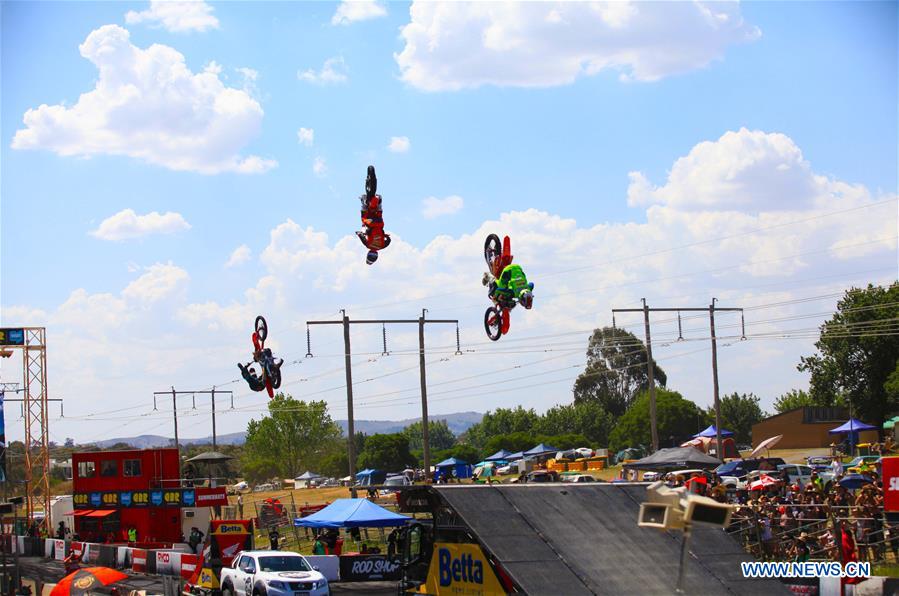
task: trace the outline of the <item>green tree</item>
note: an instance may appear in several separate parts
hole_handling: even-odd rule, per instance
[[[899,362],[897,362],[896,368],[890,375],[884,385],[884,389],[887,395],[888,400],[894,403],[899,403]],[[894,410],[890,413],[896,412]]]
[[[483,451],[487,456],[491,455],[501,449],[505,449],[514,453],[515,452],[527,450],[535,446],[539,441],[535,440],[535,435],[530,432],[518,432],[506,434],[494,435],[485,444]]]
[[[579,434],[586,438],[586,443],[576,446],[604,446],[608,444],[609,435],[614,425],[614,417],[604,409],[602,405],[595,401],[581,401],[583,402],[555,406],[551,408],[540,418],[535,426],[536,431],[544,435],[560,435],[572,433]]]
[[[432,452],[432,466],[442,461],[451,457],[464,461],[470,464],[475,464],[481,461],[482,457],[482,452],[478,449],[471,445],[463,444],[459,444],[447,449]]]
[[[866,289],[850,288],[838,303],[836,312],[821,328],[820,338],[815,344],[818,354],[802,358],[798,368],[811,373],[810,393],[817,403],[834,404],[842,395],[853,409],[853,415],[868,422],[881,426],[889,414],[897,409],[896,394],[890,395],[884,384],[896,369],[899,358],[899,335],[890,332],[894,320],[899,318],[899,281],[887,287],[868,285]]]
[[[751,427],[764,418],[765,414],[759,406],[760,398],[752,394],[739,394],[735,392],[720,398],[721,420],[722,428],[733,431],[735,443],[751,443]],[[715,415],[714,406],[710,406],[707,411],[708,419],[714,423]]]
[[[774,400],[774,409],[779,413],[786,412],[800,407],[816,405],[809,393],[803,390],[792,389]]]
[[[507,408],[498,408],[492,412],[488,411],[483,417],[481,422],[470,427],[460,439],[477,447],[483,447],[492,436],[522,432],[528,433],[532,432],[539,419],[539,415],[532,409],[524,409],[520,405],[513,409]]]
[[[393,434],[374,434],[367,437],[364,448],[359,456],[357,468],[371,468],[390,472],[399,471],[415,463],[416,459],[410,453],[408,437],[402,433]]]
[[[588,402],[597,402],[614,417],[622,416],[638,393],[649,388],[647,365],[648,355],[644,343],[632,333],[615,327],[604,327],[595,330],[588,342],[586,368],[576,379],[573,389],[575,403]],[[667,379],[666,373],[654,362],[654,378],[657,385],[665,387]]]
[[[429,420],[428,431],[429,429],[429,443],[432,451],[448,449],[454,445],[456,440],[455,436],[448,426],[446,420]],[[405,427],[402,432],[407,436],[409,443],[410,449],[414,451],[419,451],[423,449],[423,440],[422,425],[419,420]]]
[[[675,444],[679,444],[693,435],[706,419],[705,414],[697,405],[681,396],[678,392],[665,389],[656,389],[656,408],[660,441],[664,444],[669,442],[668,438],[673,437]],[[617,451],[626,447],[651,444],[649,412],[649,391],[643,391],[637,397],[622,417],[618,421],[611,433],[609,441],[610,451]]]
[[[246,440],[242,462],[245,476],[254,481],[274,477],[293,477],[308,469],[315,470],[341,435],[341,429],[331,418],[327,411],[327,404],[323,401],[304,402],[279,392],[268,404],[269,415],[258,421],[252,420],[248,423]]]

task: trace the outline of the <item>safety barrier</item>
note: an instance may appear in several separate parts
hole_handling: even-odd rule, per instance
[[[182,553],[180,555],[180,576],[184,579],[190,579],[200,563],[200,557],[197,555]]]
[[[166,550],[158,550],[153,552],[155,553],[155,573],[162,575],[180,575],[181,559],[182,553],[178,551]]]
[[[147,565],[148,551],[145,549],[132,549],[132,571],[140,573],[147,573]]]

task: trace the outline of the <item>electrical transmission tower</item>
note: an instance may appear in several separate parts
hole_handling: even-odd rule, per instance
[[[30,519],[42,506],[44,515],[44,522],[48,535],[52,534],[50,523],[48,400],[46,354],[46,331],[44,327],[0,328],[0,344],[3,357],[10,357],[13,350],[21,350],[23,362],[23,381],[22,398],[25,422],[24,437],[24,473],[26,500],[26,514]]]
[[[423,449],[424,468],[426,476],[430,477],[430,456],[425,355],[424,329],[426,324],[432,323],[443,324],[456,324],[457,354],[461,354],[459,343],[458,320],[425,319],[427,309],[422,309],[422,315],[417,319],[357,320],[350,320],[345,310],[340,310],[343,315],[342,320],[336,321],[307,321],[307,357],[312,357],[309,325],[343,325],[348,421],[347,429],[348,439],[347,445],[349,474],[351,478],[355,478],[356,469],[355,460],[353,401],[350,340],[350,325],[365,324],[382,324],[384,342],[383,355],[387,355],[386,336],[385,324],[417,324],[419,328],[419,360],[421,391]]]
[[[745,319],[742,318],[743,308],[724,308],[716,307],[717,298],[713,298],[711,304],[707,307],[650,308],[647,304],[646,299],[642,298],[643,308],[625,309],[612,309],[613,317],[613,328],[615,324],[614,313],[635,312],[642,312],[644,316],[645,340],[647,352],[647,362],[650,402],[650,421],[653,453],[659,449],[656,408],[656,391],[654,379],[654,363],[652,355],[652,347],[649,316],[650,312],[677,312],[680,332],[680,312],[709,312],[712,358],[713,389],[716,435],[716,456],[722,459],[721,428],[716,336],[715,321],[715,312],[741,312],[742,336],[745,340]],[[678,339],[683,339],[681,332]]]

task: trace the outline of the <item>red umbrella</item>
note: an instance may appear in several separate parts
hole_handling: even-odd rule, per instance
[[[86,567],[72,573],[63,578],[51,591],[50,596],[77,596],[87,593],[101,585],[109,585],[128,578],[128,575],[117,570],[106,567]]]
[[[751,483],[749,487],[751,491],[763,490],[770,486],[774,485],[779,484],[779,481],[765,474],[763,474],[755,481]]]

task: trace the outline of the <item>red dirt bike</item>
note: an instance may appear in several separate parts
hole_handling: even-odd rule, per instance
[[[283,360],[274,357],[271,350],[264,347],[264,343],[267,338],[268,330],[265,318],[257,315],[255,322],[255,330],[251,337],[254,349],[253,354],[253,361],[244,365],[238,364],[239,369],[252,390],[259,391],[266,390],[270,398],[274,398],[274,390],[280,388],[282,380],[280,370]],[[258,364],[261,371],[261,375],[256,372],[253,364]]]
[[[491,284],[495,284],[495,279],[499,277],[505,267],[512,263],[511,244],[508,236],[504,237],[502,243],[496,234],[489,234],[485,242],[484,249],[484,256],[488,267],[489,275],[484,275],[483,284],[493,288]],[[485,311],[484,324],[487,335],[492,341],[496,341],[508,332],[510,327],[510,311],[517,303],[513,300],[505,300],[496,296],[491,292],[491,300],[494,304]]]

